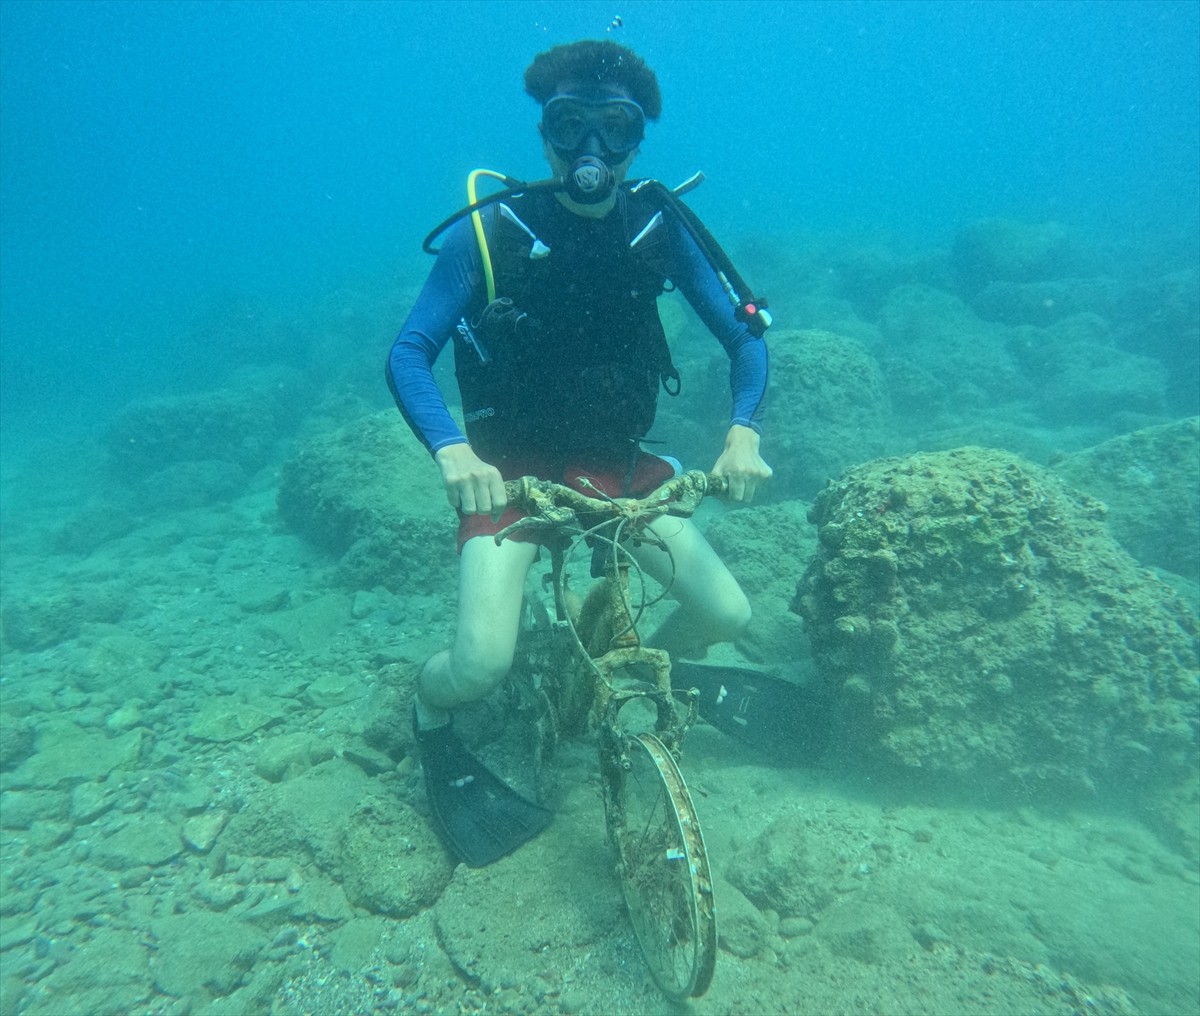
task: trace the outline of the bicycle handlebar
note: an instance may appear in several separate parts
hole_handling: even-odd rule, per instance
[[[724,496],[728,491],[727,477],[693,470],[675,476],[643,498],[609,498],[598,491],[599,497],[593,497],[567,486],[527,476],[504,483],[509,505],[530,513],[495,535],[497,544],[516,530],[530,527],[561,528],[579,525],[578,515],[594,515],[648,520],[664,515],[691,517],[705,496]]]

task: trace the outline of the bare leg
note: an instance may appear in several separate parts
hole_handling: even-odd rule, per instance
[[[647,545],[637,551],[638,561],[652,577],[664,584],[671,582],[671,596],[681,604],[648,640],[649,644],[682,658],[702,658],[710,645],[736,638],[749,623],[751,612],[749,602],[737,582],[691,520],[660,518],[650,528],[670,546],[671,558],[663,550]],[[672,557],[674,561],[674,578],[672,583],[671,561]]]
[[[526,573],[538,554],[536,544],[508,540],[498,547],[490,537],[474,537],[465,543],[460,560],[458,617],[453,648],[438,653],[427,662],[418,680],[418,715],[423,727],[440,725],[448,720],[448,711],[487,695],[509,672],[515,650]]]

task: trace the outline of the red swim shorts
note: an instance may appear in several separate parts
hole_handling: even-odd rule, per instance
[[[506,481],[527,475],[560,483],[586,494],[592,492],[579,485],[579,478],[584,477],[610,497],[638,497],[649,493],[676,474],[677,468],[674,462],[639,450],[631,466],[627,460],[585,460],[564,465],[531,459],[512,459],[495,463]],[[463,515],[459,512],[458,548],[460,553],[467,540],[477,536],[492,536],[528,513],[509,507],[495,523],[488,514]],[[541,542],[541,534],[527,530],[514,533],[509,539],[525,542]]]

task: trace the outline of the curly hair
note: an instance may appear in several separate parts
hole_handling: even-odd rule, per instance
[[[542,106],[554,95],[559,85],[566,80],[600,84],[614,84],[624,87],[650,120],[657,120],[661,113],[661,95],[655,74],[639,56],[628,48],[609,40],[583,40],[574,43],[559,45],[537,55],[524,73],[525,91]]]

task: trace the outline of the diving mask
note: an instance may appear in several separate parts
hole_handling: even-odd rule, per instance
[[[543,107],[542,129],[543,137],[557,151],[566,155],[580,152],[589,136],[594,135],[608,152],[614,155],[625,156],[637,148],[644,136],[645,116],[640,106],[633,100],[613,97],[597,100],[587,100],[571,95],[555,95]]]

